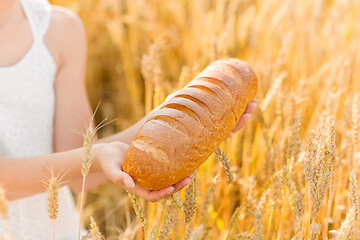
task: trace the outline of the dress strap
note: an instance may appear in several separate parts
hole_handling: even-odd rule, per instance
[[[31,29],[34,39],[35,40],[42,40],[48,29],[51,17],[51,7],[50,3],[46,0],[20,0],[22,4],[23,8]]]

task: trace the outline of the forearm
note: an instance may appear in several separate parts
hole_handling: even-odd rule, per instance
[[[61,182],[65,184],[74,179],[81,177],[81,169],[83,149],[79,148],[74,150],[46,155],[26,158],[8,158],[4,157],[0,158],[0,183],[3,187],[9,200],[12,200],[35,194],[46,190],[46,180],[53,175],[62,177]],[[100,170],[96,158],[94,158],[93,161],[92,172],[96,172]],[[94,146],[93,151],[97,151],[98,146]]]
[[[86,178],[85,191],[88,191],[97,187],[109,181],[103,172],[95,172],[97,173],[92,173],[87,176]],[[69,184],[70,187],[73,192],[77,193],[81,192],[83,179],[82,177],[78,177],[77,179],[72,180]]]

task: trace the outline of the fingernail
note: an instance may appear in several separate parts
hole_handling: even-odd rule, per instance
[[[169,194],[173,192],[175,188],[172,186],[170,186],[167,194]]]
[[[230,132],[228,136],[229,137],[231,137],[235,134],[232,132]]]
[[[189,176],[190,179],[194,178],[194,174],[192,172]]]
[[[185,181],[185,185],[189,185],[191,182],[191,180],[190,179],[186,179]]]
[[[245,114],[247,118],[251,118],[252,114],[246,113],[248,114]]]
[[[135,186],[134,182],[128,179],[125,179],[124,181],[124,185],[128,188],[133,188]]]
[[[257,99],[252,100],[256,103],[260,100]]]

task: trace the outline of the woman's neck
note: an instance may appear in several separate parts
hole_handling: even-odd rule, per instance
[[[24,14],[22,9],[21,2],[18,0],[13,1],[15,2],[9,1],[12,3],[10,3],[6,6],[0,6],[0,29],[17,22],[20,21],[24,18]]]

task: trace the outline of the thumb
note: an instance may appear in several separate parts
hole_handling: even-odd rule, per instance
[[[109,175],[109,179],[117,185],[118,185],[124,188],[125,189],[131,189],[135,187],[135,183],[132,177],[126,173],[122,171],[119,167],[115,168],[116,167],[110,167],[107,174]]]
[[[100,162],[104,173],[107,177],[110,180],[116,184],[122,187],[127,189],[136,187],[134,181],[132,177],[126,173],[122,171],[122,164],[125,153],[126,152],[121,149],[120,143],[115,143],[117,144],[110,144],[104,147],[104,148],[100,155]]]

